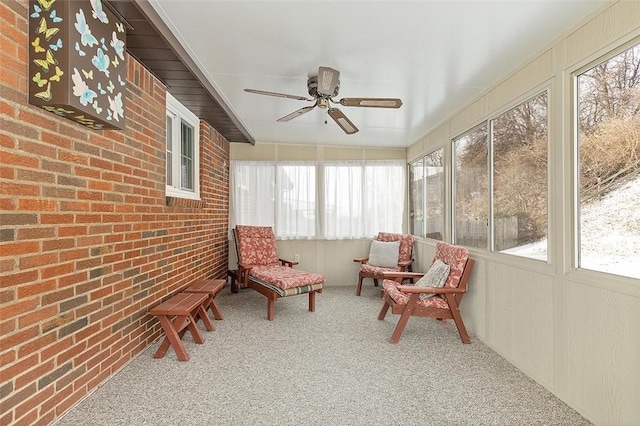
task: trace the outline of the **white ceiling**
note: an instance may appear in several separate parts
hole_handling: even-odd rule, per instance
[[[148,0],[181,43],[219,94],[257,142],[268,142],[377,147],[408,147],[453,113],[472,101],[604,5],[607,0],[344,1],[232,1]],[[279,123],[277,119],[311,103],[303,101],[245,93],[242,89],[249,88],[307,96],[306,78],[317,74],[318,66],[329,66],[340,71],[341,88],[337,99],[344,97],[399,97],[404,103],[400,109],[339,107],[361,131],[353,135],[345,135],[323,109],[316,109],[289,122]]]

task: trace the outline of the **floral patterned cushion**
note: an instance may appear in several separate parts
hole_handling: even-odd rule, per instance
[[[392,280],[383,280],[383,289],[394,301],[396,303],[400,305],[407,305],[409,298],[409,294],[401,292],[397,287],[401,284]],[[438,295],[432,297],[417,301],[416,306],[427,307],[431,307],[444,309],[448,309],[449,306],[446,300]]]
[[[360,271],[370,276],[382,276],[382,272],[393,271],[401,271],[402,268],[401,268],[397,266],[392,268],[378,267],[367,264],[362,264],[360,268]]]
[[[379,232],[379,233],[376,239],[379,241],[389,242],[392,241],[400,241],[399,253],[398,257],[399,261],[408,261],[412,259],[414,238],[412,234],[399,234],[395,233]]]
[[[252,268],[250,272],[251,276],[282,289],[287,289],[314,284],[324,283],[325,277],[322,275],[294,269],[286,266],[276,265],[270,265],[266,266],[257,266]]]
[[[446,264],[450,266],[450,272],[446,282],[445,282],[444,287],[449,288],[457,288],[468,259],[468,250],[463,247],[453,245],[441,241],[437,243],[436,252],[434,256],[433,262],[439,259],[443,261]]]
[[[237,225],[235,229],[236,235],[239,261],[248,265],[278,265],[278,260],[275,236],[271,227],[251,226]]]

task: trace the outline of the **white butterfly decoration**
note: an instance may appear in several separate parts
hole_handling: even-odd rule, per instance
[[[120,92],[112,99],[109,95],[108,98],[109,106],[109,110],[113,112],[113,118],[117,121],[119,121],[119,116],[124,118],[124,113],[122,97],[122,92]]]
[[[73,89],[73,94],[78,97],[81,104],[85,106],[93,102],[93,99],[97,96],[96,92],[90,89],[87,84],[83,79],[78,69],[74,67],[74,72],[72,76],[72,80],[74,84]]]
[[[82,9],[81,8],[77,14],[76,12],[76,20],[75,27],[78,32],[81,36],[81,42],[83,46],[87,46],[91,47],[98,44],[98,40],[93,36],[89,27],[86,22],[86,18]]]
[[[90,0],[91,5],[93,10],[92,9],[92,14],[93,18],[100,20],[103,24],[108,24],[109,22],[108,18],[104,10],[103,11],[101,0]]]
[[[111,46],[113,47],[120,59],[124,61],[124,43],[123,41],[118,39],[116,32],[117,31],[113,31],[112,34],[112,39],[110,43]]]

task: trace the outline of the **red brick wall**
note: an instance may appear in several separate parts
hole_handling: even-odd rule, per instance
[[[161,336],[159,324],[147,311],[161,299],[200,277],[224,278],[227,265],[229,143],[207,124],[201,122],[201,203],[165,199],[165,87],[129,56],[126,131],[92,131],[27,104],[28,52],[26,1],[3,0],[0,4],[0,407],[0,424],[49,424]]]

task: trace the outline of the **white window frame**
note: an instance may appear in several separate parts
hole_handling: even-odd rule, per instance
[[[183,105],[174,97],[170,93],[166,93],[166,120],[172,120],[172,130],[171,141],[172,159],[171,164],[166,164],[167,170],[171,167],[173,181],[172,185],[166,184],[166,195],[181,198],[196,200],[200,200],[200,184],[199,186],[200,166],[199,162],[200,154],[199,118]],[[193,190],[186,189],[182,188],[181,181],[182,176],[181,171],[181,125],[183,121],[193,128]]]

